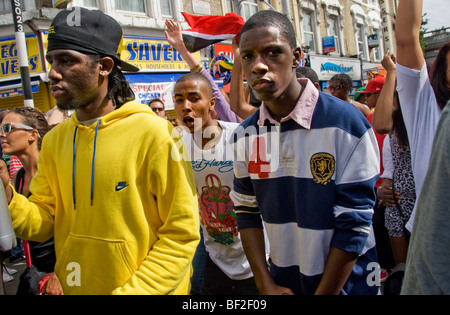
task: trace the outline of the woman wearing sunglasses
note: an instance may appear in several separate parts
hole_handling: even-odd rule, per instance
[[[39,155],[43,138],[49,129],[49,127],[44,115],[38,109],[26,107],[14,108],[5,115],[0,126],[0,133],[1,145],[3,153],[17,156],[21,162],[23,166],[17,173],[13,181],[16,191],[26,196],[30,196],[30,182],[37,170]],[[25,248],[29,247],[29,252],[25,249],[25,254],[27,257],[27,269],[21,277],[17,294],[37,294],[39,285],[38,281],[32,281],[35,275],[41,276],[52,272],[55,264],[55,256],[53,238],[43,243],[29,241],[24,244]]]

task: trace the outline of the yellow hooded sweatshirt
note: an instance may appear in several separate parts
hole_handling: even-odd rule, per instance
[[[42,242],[54,236],[57,262],[55,268],[65,294],[188,294],[190,286],[190,265],[200,238],[199,231],[198,203],[192,171],[189,161],[179,158],[184,146],[171,136],[173,127],[169,122],[155,115],[148,106],[132,101],[100,118],[98,122],[88,127],[80,125],[75,113],[70,120],[57,126],[44,137],[38,168],[30,186],[31,195],[29,199],[15,192],[9,207],[17,237]]]

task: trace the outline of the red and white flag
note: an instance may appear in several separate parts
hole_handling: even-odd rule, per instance
[[[234,13],[228,13],[223,16],[212,15],[206,16],[195,16],[182,12],[184,17],[191,28],[187,30],[182,31],[184,43],[187,49],[191,52],[195,52],[212,44],[218,42],[235,37],[240,31],[245,22],[242,17]]]

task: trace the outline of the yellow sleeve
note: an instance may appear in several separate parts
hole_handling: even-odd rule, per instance
[[[11,188],[13,191],[13,197],[9,205],[9,209],[11,216],[14,229],[17,237],[25,240],[29,240],[39,242],[45,242],[53,236],[53,226],[54,220],[52,214],[40,208],[35,203],[31,202],[24,196],[16,192],[11,184]]]

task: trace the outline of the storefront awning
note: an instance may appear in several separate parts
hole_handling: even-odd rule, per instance
[[[22,82],[20,78],[16,79],[9,80],[1,81],[0,82],[0,98],[11,97],[21,95],[23,95]],[[41,80],[41,76],[39,75],[32,75],[30,78],[32,91],[33,93],[38,92],[39,86],[39,84]]]

